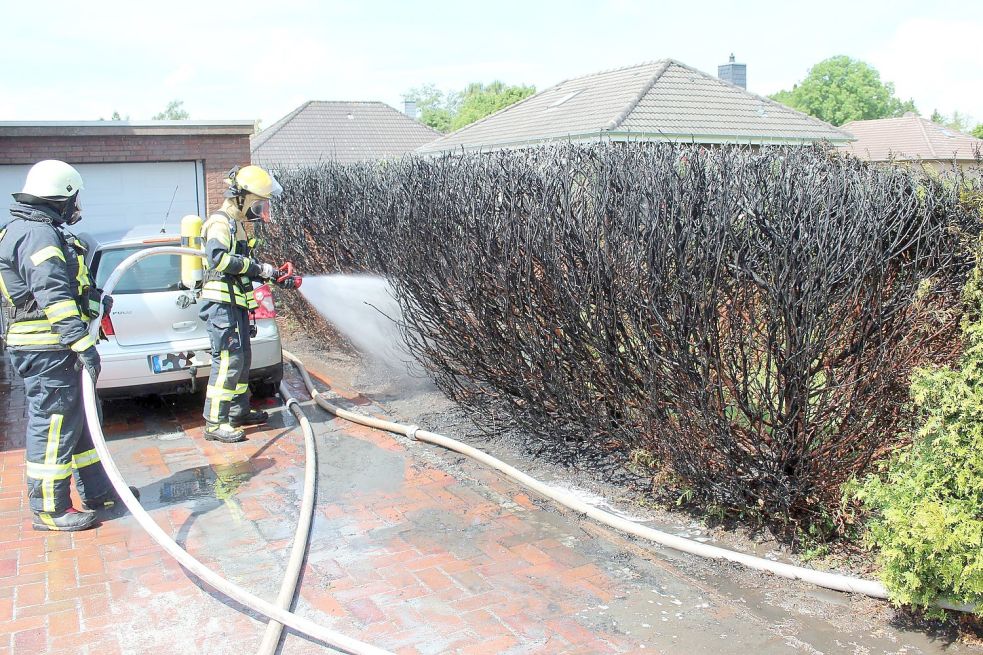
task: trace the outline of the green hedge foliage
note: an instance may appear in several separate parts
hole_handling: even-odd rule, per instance
[[[956,367],[919,369],[912,378],[911,393],[921,419],[914,444],[896,454],[883,468],[880,475],[871,476],[850,491],[873,512],[867,535],[869,544],[877,548],[882,579],[895,603],[926,607],[941,597],[962,604],[975,604],[983,614],[983,271],[979,263],[963,291],[967,309],[962,324],[964,352]]]

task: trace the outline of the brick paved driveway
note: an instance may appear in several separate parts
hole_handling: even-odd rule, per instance
[[[416,461],[390,436],[328,419],[310,406],[307,412],[315,419],[320,451],[318,509],[297,612],[355,636],[401,653],[595,653],[636,652],[641,642],[622,631],[603,611],[616,595],[617,577],[589,560],[578,547],[580,540],[594,540],[560,515],[542,510],[518,488],[494,475],[476,470],[474,479],[462,481]],[[32,532],[24,493],[23,440],[25,402],[5,357],[0,362],[0,407],[4,416],[0,458],[0,653],[241,653],[257,647],[263,622],[236,610],[232,602],[187,574],[142,533],[130,515],[111,517],[94,530],[72,534]],[[276,417],[266,429],[250,431],[248,442],[228,446],[202,440],[198,398],[155,399],[106,402],[105,431],[125,477],[142,490],[144,507],[192,553],[247,589],[268,598],[275,597],[294,528],[302,478],[303,440],[291,417],[274,406]],[[287,636],[282,653],[324,652],[324,648],[299,636]],[[652,597],[677,614],[680,607]]]
[[[385,434],[333,420],[308,405],[319,447],[319,491],[310,551],[295,612],[397,653],[709,653],[786,652],[801,625],[773,612],[756,613],[654,555],[533,498],[497,474],[447,452],[422,459],[418,447]],[[125,515],[107,518],[95,531],[62,534],[31,531],[24,488],[24,398],[4,355],[0,368],[0,654],[208,653],[241,655],[257,648],[265,623],[182,570]],[[142,490],[142,502],[156,520],[194,555],[250,591],[269,599],[275,598],[294,530],[303,473],[303,439],[290,414],[269,403],[275,417],[265,429],[249,431],[246,443],[225,446],[202,440],[199,397],[106,402],[104,427],[124,476]],[[325,653],[326,647],[291,633],[282,644],[282,653]],[[823,622],[810,643],[817,645],[838,628]],[[347,393],[347,404],[368,406],[369,400]],[[299,397],[304,397],[298,380],[290,379]]]

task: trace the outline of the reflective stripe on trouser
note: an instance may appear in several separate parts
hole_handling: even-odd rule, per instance
[[[246,415],[249,411],[248,379],[251,362],[251,346],[249,336],[248,313],[244,308],[224,303],[205,302],[199,314],[206,325],[211,344],[212,361],[203,416],[207,422],[218,424]]]
[[[79,494],[83,500],[99,498],[110,491],[110,483],[95,451],[84,417],[77,353],[68,350],[46,351],[27,351],[10,349],[9,353],[12,363],[24,381],[29,414],[25,446],[28,494],[31,511],[59,513],[70,507],[70,480],[74,473]]]

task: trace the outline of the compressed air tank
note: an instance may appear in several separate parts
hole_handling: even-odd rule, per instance
[[[189,289],[200,288],[203,277],[203,262],[201,256],[181,255],[181,272],[182,284]],[[201,250],[202,246],[201,228],[203,223],[202,218],[196,215],[185,215],[181,221],[180,233],[182,247],[186,247]]]

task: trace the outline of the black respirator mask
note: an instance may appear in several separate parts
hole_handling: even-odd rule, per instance
[[[78,197],[78,192],[65,200],[61,208],[58,210],[64,223],[69,226],[77,224],[82,219],[81,206]]]
[[[270,199],[258,199],[251,203],[246,209],[245,214],[246,220],[251,222],[256,221],[269,222],[270,218]]]

